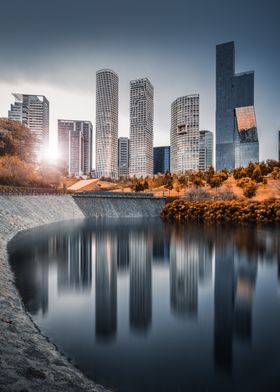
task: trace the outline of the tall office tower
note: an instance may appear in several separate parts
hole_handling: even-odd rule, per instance
[[[213,134],[211,131],[205,130],[201,130],[200,132],[199,147],[199,169],[202,170],[206,170],[211,166],[213,166]]]
[[[131,176],[135,175],[137,177],[145,176],[153,174],[153,111],[154,113],[153,104],[153,87],[151,83],[146,77],[142,79],[134,80],[130,82],[130,147],[129,172]]]
[[[280,129],[278,132],[278,159],[280,162]]]
[[[49,141],[49,102],[44,95],[33,95],[13,93],[15,99],[15,103],[11,105],[11,108],[8,112],[8,118],[14,120],[22,122],[25,126],[29,128],[36,138],[33,149],[34,153],[34,161],[39,163],[42,159],[45,151],[48,147]]]
[[[96,174],[98,178],[103,176],[116,178],[118,175],[118,76],[114,71],[107,69],[97,71],[96,76]]]
[[[86,174],[90,174],[90,173],[92,169],[92,154],[93,134],[93,130],[92,123],[89,121],[83,121],[82,123],[81,121],[82,132],[84,140],[84,149],[83,156],[82,169],[85,175]]]
[[[254,106],[254,71],[239,74],[235,74],[235,51],[234,42],[230,42],[217,45],[216,50],[216,169],[220,170],[224,168],[231,169],[241,166],[247,166],[250,161],[255,162],[259,162],[259,146],[255,113]]]
[[[169,171],[170,171],[170,146],[165,146],[161,147],[154,147],[153,152],[153,174],[163,173],[161,174],[163,174]]]
[[[195,94],[193,95],[184,96],[177,99],[171,104],[171,144],[170,148],[171,156],[171,173],[182,173],[186,170],[198,170],[199,164],[199,95]]]
[[[118,163],[119,177],[124,176],[128,176],[129,174],[129,139],[126,137],[120,137],[118,140]]]
[[[59,119],[58,122],[58,146],[61,159],[66,165],[68,175],[73,175],[78,176],[90,173],[92,162],[92,125],[90,121],[63,120]]]

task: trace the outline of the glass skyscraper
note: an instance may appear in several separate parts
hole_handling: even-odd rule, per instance
[[[156,174],[161,173],[163,174],[169,171],[170,171],[170,146],[164,146],[160,147],[154,147],[153,152],[153,173]]]
[[[247,166],[250,161],[255,162],[259,162],[259,146],[254,105],[254,71],[237,74],[235,72],[235,51],[234,42],[229,42],[223,44],[217,45],[216,50],[216,169],[220,170],[224,168],[231,169],[240,166]]]
[[[193,95],[183,96],[174,101],[171,106],[171,144],[170,149],[171,157],[171,173],[182,173],[186,170],[198,170],[199,166],[199,97],[198,93]]]
[[[98,70],[96,76],[96,177],[103,177],[101,176],[117,178],[118,174],[118,75],[113,71],[108,69]]]
[[[202,170],[206,170],[211,166],[213,166],[213,133],[210,131],[206,130],[202,130],[200,131],[199,152],[199,169]]]

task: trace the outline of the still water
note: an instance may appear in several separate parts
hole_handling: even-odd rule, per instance
[[[10,245],[10,261],[16,277],[16,283],[25,305],[40,329],[90,377],[95,381],[119,391],[280,391],[280,226],[248,227],[201,226],[164,223],[158,219],[143,220],[115,219],[105,221],[97,220],[51,225],[17,237]]]

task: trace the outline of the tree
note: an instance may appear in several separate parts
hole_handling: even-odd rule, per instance
[[[33,159],[34,153],[34,144],[36,143],[36,139],[29,129],[22,124],[20,122],[3,118],[0,118],[0,156],[8,155],[12,155],[17,156],[22,160],[30,163]]]
[[[36,180],[34,173],[33,167],[29,164],[25,162],[20,160],[17,156],[10,156],[6,155],[1,157],[0,158],[0,185],[19,186],[32,186]]]

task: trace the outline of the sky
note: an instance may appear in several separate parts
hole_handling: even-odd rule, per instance
[[[129,81],[148,76],[154,87],[154,146],[168,145],[170,137],[170,118],[171,104],[177,97],[195,93],[200,94],[200,128],[215,131],[215,48],[217,44],[235,40],[236,56],[236,72],[255,70],[255,103],[260,145],[260,159],[277,158],[278,150],[278,137],[277,132],[280,128],[280,34],[279,30],[280,10],[279,0],[175,0],[49,0],[44,2],[36,0],[0,0],[0,117],[6,117],[10,105],[13,101],[12,92],[45,95],[50,102],[50,140],[53,149],[56,145],[57,119],[91,120],[95,130],[95,86],[96,70],[109,67],[119,74],[119,136],[129,136]]]

